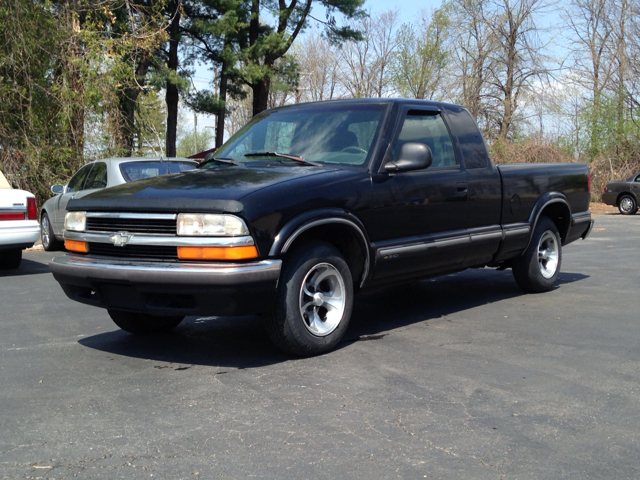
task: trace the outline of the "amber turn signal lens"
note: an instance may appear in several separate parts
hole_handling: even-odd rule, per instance
[[[258,254],[255,246],[223,247],[205,247],[177,246],[178,258],[182,260],[236,260],[256,258]]]
[[[80,252],[83,253],[87,253],[88,251],[88,247],[86,242],[82,241],[73,240],[65,239],[65,248],[70,251]]]

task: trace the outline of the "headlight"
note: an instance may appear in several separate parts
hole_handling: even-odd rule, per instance
[[[181,236],[240,236],[249,234],[248,230],[242,219],[231,215],[213,214],[179,214],[177,220],[177,234]]]
[[[85,232],[86,220],[85,212],[68,212],[65,216],[64,226],[65,230],[81,232]]]

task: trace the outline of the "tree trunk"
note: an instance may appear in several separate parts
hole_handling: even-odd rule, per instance
[[[269,95],[270,79],[266,78],[250,84],[253,93],[252,114],[254,116],[268,108],[268,99]],[[260,0],[252,0],[251,11],[251,19],[249,27],[249,40],[250,46],[253,46],[257,41],[259,37],[259,29],[260,25],[259,21],[260,7]],[[270,63],[269,66],[270,71],[272,71],[273,63],[269,62],[265,58],[265,64]]]
[[[135,127],[135,107],[139,89],[127,88],[119,93],[119,106],[120,120],[119,118],[120,138],[118,144],[117,156],[130,157],[132,154],[134,145]]]
[[[71,80],[75,97],[75,103],[72,108],[71,119],[71,140],[70,145],[73,151],[74,165],[79,165],[83,164],[85,111],[84,104],[84,84],[81,77],[81,73],[78,64],[82,58],[82,48],[78,32],[80,32],[80,20],[77,14],[78,10],[78,1],[74,0],[73,5],[73,15],[71,19],[72,29],[74,33],[70,40],[70,66]]]
[[[503,115],[500,123],[499,140],[506,142],[511,127],[513,114],[516,106],[514,103],[514,78],[517,66],[517,27],[512,25],[511,26],[510,34],[507,39],[506,76],[503,91],[504,95],[503,104]]]
[[[268,108],[268,101],[270,85],[270,79],[267,78],[250,85],[253,93],[253,116],[254,116]]]
[[[626,89],[625,82],[626,78],[627,56],[626,41],[627,43],[626,30],[627,11],[628,7],[627,0],[622,0],[620,4],[617,48],[618,74],[617,109],[617,142],[618,147],[624,142],[625,112]]]
[[[228,76],[225,71],[226,69],[226,62],[222,63],[219,89],[219,98],[222,103],[222,107],[218,114],[217,119],[216,129],[215,148],[217,149],[222,146],[224,139],[224,130],[226,111],[226,104],[227,88]]]
[[[136,76],[137,84],[126,88],[118,93],[119,101],[119,111],[120,115],[119,122],[119,126],[118,155],[129,157],[131,156],[134,148],[135,126],[135,113],[137,104],[137,100],[142,88],[145,84],[145,78],[149,68],[150,60],[148,56],[139,60],[136,70]]]
[[[176,157],[176,149],[178,114],[179,93],[177,85],[167,79],[166,91],[167,119],[166,144],[166,150],[165,155],[168,157]],[[170,13],[172,14],[172,20],[168,30],[169,34],[169,54],[167,64],[168,69],[173,72],[177,72],[179,60],[178,55],[178,46],[180,39],[180,16],[179,1],[171,1],[171,5]]]

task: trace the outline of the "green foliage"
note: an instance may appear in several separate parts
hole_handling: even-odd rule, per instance
[[[618,99],[614,97],[605,98],[601,97],[598,105],[590,105],[583,114],[582,121],[589,135],[588,139],[583,140],[589,144],[587,149],[589,158],[593,160],[598,154],[616,152],[618,159],[622,161],[629,152],[631,145],[640,146],[640,119],[634,112],[624,112],[622,119],[617,108]]]
[[[83,93],[77,84],[78,60],[73,54],[73,34],[71,18],[63,11],[57,19],[52,12],[53,8],[49,2],[37,2],[26,0],[16,0],[11,2],[4,2],[0,10],[0,168],[13,186],[29,190],[36,194],[39,202],[49,196],[49,186],[74,171],[82,161],[82,142],[83,136],[81,118],[83,103]]]
[[[213,131],[209,129],[204,129],[196,133],[184,131],[184,135],[179,141],[176,150],[176,155],[179,157],[187,157],[200,152],[214,147],[215,137]]]
[[[133,156],[164,156],[164,151],[166,128],[167,111],[165,101],[160,97],[156,91],[152,90],[139,95],[136,107],[134,149]]]
[[[411,24],[403,24],[397,34],[397,48],[393,58],[391,75],[395,86],[400,94],[404,97],[422,99],[431,99],[438,85],[448,59],[449,53],[445,46],[445,42],[449,34],[450,20],[446,9],[435,9],[430,18],[424,17],[417,28]]]
[[[225,102],[221,100],[217,94],[209,90],[201,90],[190,96],[187,101],[189,106],[198,113],[209,114],[218,114],[225,110]]]
[[[561,136],[558,143],[565,149],[580,157],[585,161],[590,162],[601,156],[605,156],[613,162],[625,162],[632,157],[638,157],[640,153],[640,118],[635,110],[625,110],[621,116],[618,107],[618,99],[614,96],[606,97],[601,95],[596,106],[592,100],[588,100],[574,120],[574,131],[571,136]]]
[[[362,8],[365,0],[310,0],[306,2],[274,2],[270,0],[257,0],[232,2],[235,9],[233,14],[225,13],[219,9],[222,3],[209,0],[204,2],[220,13],[220,17],[206,22],[194,22],[195,27],[210,34],[215,31],[222,42],[208,52],[208,56],[224,66],[222,73],[227,75],[236,86],[243,83],[249,86],[253,92],[253,115],[267,108],[272,81],[282,73],[278,71],[277,61],[286,55],[296,38],[308,26],[310,9],[315,3],[324,6],[327,12],[326,32],[333,41],[362,38],[360,34],[349,27],[338,27],[334,15],[338,13],[349,19],[362,17],[366,15]]]
[[[0,166],[14,186],[24,188],[36,194],[40,203],[50,196],[49,188],[52,183],[64,183],[87,159],[126,152],[135,134],[133,126],[136,113],[136,100],[143,88],[146,74],[145,67],[151,64],[151,54],[165,38],[162,16],[164,1],[157,1],[145,6],[138,2],[104,1],[98,4],[89,0],[72,2],[31,0],[4,1],[0,9]]]

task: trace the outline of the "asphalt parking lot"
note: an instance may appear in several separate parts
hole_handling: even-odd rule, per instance
[[[474,270],[403,286],[359,294],[355,304],[353,322],[340,349],[320,357],[299,360],[279,353],[268,340],[260,317],[226,318],[188,318],[169,336],[141,339],[118,330],[104,311],[69,301],[47,270],[50,252],[26,252],[21,269],[0,276],[0,478],[193,479],[197,478],[340,479],[440,478],[487,479],[640,479],[640,277],[639,260],[640,216],[596,216],[596,227],[589,239],[566,247],[558,289],[546,294],[524,296],[508,271]]]

